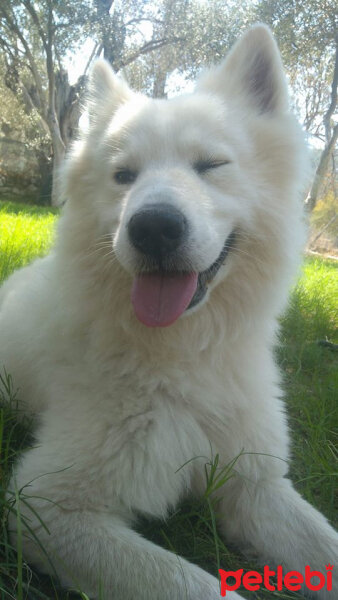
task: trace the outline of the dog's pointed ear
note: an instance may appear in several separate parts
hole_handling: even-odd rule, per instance
[[[252,107],[258,113],[270,113],[287,110],[288,106],[288,94],[286,80],[279,51],[277,46],[268,27],[262,24],[257,24],[248,30],[234,46],[224,61],[217,67],[211,70],[202,78],[197,88],[213,92],[237,103],[243,100],[248,107]]]
[[[115,74],[108,62],[101,59],[95,61],[90,73],[88,85],[88,108],[89,122],[93,125],[98,124],[103,120],[112,115],[121,104],[131,99],[133,93],[126,82]]]

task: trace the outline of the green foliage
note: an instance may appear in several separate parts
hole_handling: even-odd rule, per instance
[[[311,214],[311,218],[310,222],[315,231],[320,230],[331,222],[331,223],[325,231],[330,235],[338,239],[338,226],[337,203],[337,199],[333,191],[329,191],[317,201],[316,205]]]
[[[3,53],[0,63],[0,97],[3,108],[0,125],[17,140],[22,141],[36,152],[41,163],[39,169],[44,165],[47,180],[52,156],[56,162],[62,146],[68,147],[76,132],[87,72],[83,58],[91,45],[93,51],[90,59],[101,53],[112,65],[115,70],[123,70],[130,82],[137,89],[159,97],[169,90],[179,90],[184,82],[193,79],[204,66],[220,61],[244,29],[255,22],[260,21],[269,24],[280,46],[293,94],[294,102],[306,129],[321,140],[325,139],[323,117],[334,97],[331,93],[337,35],[336,7],[334,1],[301,0],[243,0],[239,3],[232,0],[226,3],[222,0],[158,0],[137,2],[104,0],[73,2],[3,0],[0,4],[0,47]],[[72,55],[82,67],[76,83],[70,85],[67,71]],[[52,109],[51,98],[55,98],[55,119],[50,119]],[[47,47],[51,47],[51,55],[47,61]],[[331,126],[326,124],[326,137]]]
[[[261,0],[257,3],[256,17],[271,26],[279,45],[292,88],[293,95],[301,117],[307,130],[319,137],[324,138],[322,118],[329,105],[335,60],[335,53],[337,41],[337,9],[334,0],[323,1],[317,0]]]
[[[293,451],[292,476],[297,488],[328,517],[334,520],[336,514],[334,501],[337,453],[336,444],[337,430],[338,354],[317,343],[324,338],[338,342],[336,302],[338,295],[337,262],[318,259],[307,259],[300,279],[291,296],[289,307],[281,322],[281,333],[277,353],[283,374],[286,399],[289,409]],[[138,528],[147,538],[194,562],[216,575],[219,567],[234,570],[240,568],[257,570],[257,565],[239,555],[225,544],[215,525],[217,510],[211,491],[224,486],[225,494],[227,483],[236,468],[236,456],[230,465],[220,468],[217,456],[199,457],[191,460],[205,460],[205,493],[203,499],[184,502],[166,521],[140,521]],[[9,374],[3,373],[0,382],[0,599],[65,600],[81,596],[63,592],[48,578],[32,572],[22,559],[22,554],[11,547],[6,527],[6,518],[13,505],[11,497],[5,495],[12,462],[31,442],[30,423],[17,409],[18,393]],[[5,274],[47,250],[52,240],[52,230],[57,216],[55,211],[10,203],[0,204],[0,228],[6,232],[5,252],[0,252],[0,273]],[[252,594],[242,591],[243,596],[255,600],[286,600],[300,596],[287,592],[269,592],[263,590]],[[20,501],[26,500],[21,490]]]
[[[0,56],[0,93],[1,103],[0,126],[1,135],[20,141],[25,143],[27,148],[34,150],[40,148],[48,144],[48,139],[45,132],[41,127],[39,116],[35,110],[28,112],[27,111],[21,97],[8,88],[5,83],[6,71],[4,56]]]

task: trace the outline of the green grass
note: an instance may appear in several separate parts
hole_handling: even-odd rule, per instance
[[[306,259],[302,275],[292,294],[289,307],[281,323],[280,343],[277,350],[278,360],[284,375],[284,385],[293,435],[293,452],[292,477],[298,490],[333,521],[337,514],[335,503],[335,490],[337,455],[336,437],[338,429],[337,416],[338,381],[338,353],[329,347],[318,344],[322,339],[337,343],[338,262],[311,258]],[[7,401],[0,411],[0,600],[13,598],[17,600],[54,599],[64,600],[75,596],[61,591],[47,578],[32,572],[22,559],[21,553],[10,547],[6,529],[6,517],[11,507],[11,500],[4,497],[11,466],[19,452],[30,443],[29,422],[17,419],[16,392],[10,378],[4,376],[0,389],[0,402],[11,397],[11,406]],[[218,565],[229,570],[257,568],[255,564],[246,561],[233,550],[228,548],[218,535],[214,521],[214,508],[208,491],[201,501],[183,503],[166,522],[143,521],[138,527],[146,537],[197,563],[211,572],[217,573]],[[0,203],[0,279],[4,279],[10,272],[47,251],[53,239],[53,228],[57,216],[52,209],[7,203]],[[297,598],[296,594],[281,592],[261,592],[248,594],[242,591],[243,596],[259,600]],[[206,467],[206,484],[215,486],[215,462]],[[225,480],[230,473],[223,474]]]
[[[302,494],[333,520],[337,518],[337,506],[334,502],[337,485],[338,385],[338,352],[317,342],[328,340],[338,344],[338,262],[312,258],[305,261],[302,276],[293,292],[288,310],[282,321],[281,342],[278,353],[279,362],[285,375],[285,388],[293,437],[293,454],[292,477]]]
[[[0,281],[3,281],[11,273],[18,268],[25,265],[33,259],[46,254],[53,240],[54,229],[54,225],[57,218],[57,209],[39,207],[10,202],[0,202]]]

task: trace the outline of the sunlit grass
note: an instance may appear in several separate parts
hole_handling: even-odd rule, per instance
[[[8,202],[0,202],[0,282],[8,277],[10,273],[29,262],[36,257],[43,256],[48,250],[52,243],[54,235],[54,227],[57,217],[57,211],[50,208],[43,208]]]

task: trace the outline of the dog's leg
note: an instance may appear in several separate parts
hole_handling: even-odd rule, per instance
[[[281,416],[280,405],[272,403],[264,407],[261,403],[262,412],[241,421],[241,427],[235,428],[237,437],[230,432],[217,440],[220,455],[230,457],[228,448],[233,447],[233,458],[242,447],[249,452],[239,457],[235,465],[237,475],[225,484],[220,503],[220,512],[221,526],[227,538],[245,550],[252,550],[259,560],[272,567],[282,565],[285,571],[296,570],[303,574],[307,564],[313,570],[320,571],[326,578],[327,574],[326,565],[334,565],[333,574],[333,590],[328,592],[326,584],[323,589],[312,593],[322,600],[333,600],[338,597],[338,585],[335,573],[338,568],[338,535],[328,523],[324,516],[301,497],[286,476],[287,471],[286,426]],[[319,584],[319,579],[314,577],[311,584]],[[305,585],[304,593],[310,592]],[[247,427],[244,432],[243,422]]]
[[[197,566],[150,542],[130,528],[128,520],[118,514],[103,510],[87,509],[86,504],[87,499],[84,491],[82,501],[76,489],[77,499],[60,500],[56,505],[57,496],[66,496],[67,492],[61,474],[53,474],[53,485],[44,485],[44,479],[50,481],[49,475],[39,477],[21,492],[21,497],[25,500],[18,502],[22,525],[22,541],[24,558],[41,571],[57,574],[62,585],[83,591],[92,599],[98,598],[106,600],[199,600],[220,600],[220,585],[217,579]],[[17,539],[17,519],[12,512],[9,524],[14,547]],[[241,600],[240,596],[234,592],[226,596],[231,600]],[[44,501],[48,498],[54,498],[54,502]]]
[[[50,518],[45,525],[51,533],[49,537],[40,527],[36,527],[35,534],[46,552],[53,567],[52,569],[46,556],[28,534],[23,536],[24,557],[43,572],[56,572],[64,586],[84,591],[91,599],[100,598],[107,600],[183,600],[220,600],[220,589],[218,580],[198,567],[146,540],[129,528],[117,517],[85,511],[81,512],[70,512],[54,510],[50,512]],[[227,594],[230,600],[240,600],[240,596],[234,592]]]
[[[326,576],[326,565],[333,565],[337,570],[338,546],[338,536],[323,516],[301,497],[287,478],[265,480],[261,479],[254,484],[247,481],[238,481],[228,495],[226,486],[221,504],[221,526],[227,538],[245,549],[253,549],[259,560],[272,567],[281,564],[286,571],[298,571],[303,574],[306,565]],[[318,598],[332,600],[338,597],[337,581],[331,592],[327,591],[325,582],[324,588],[317,592]],[[314,577],[311,584],[319,583],[318,578]]]

